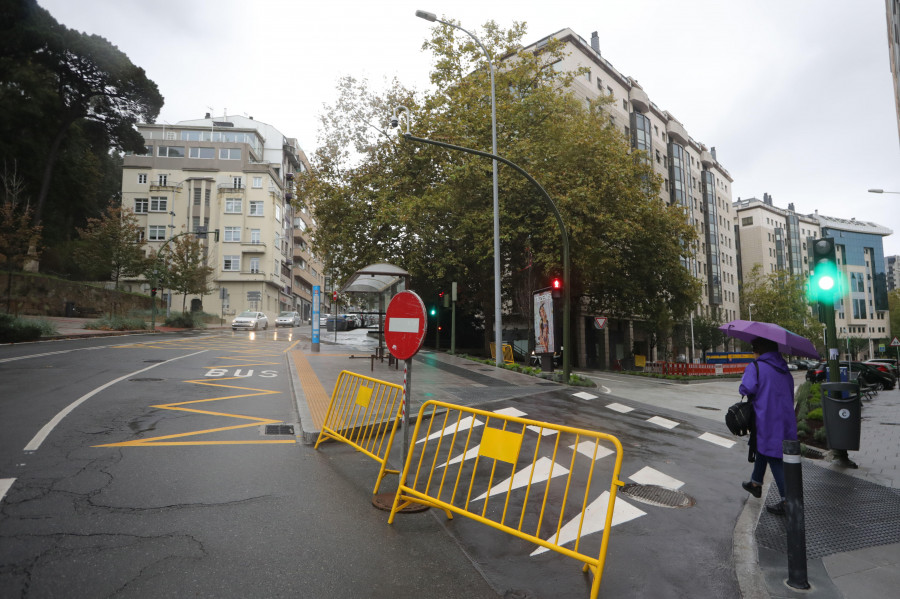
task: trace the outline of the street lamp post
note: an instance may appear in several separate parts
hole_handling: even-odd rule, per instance
[[[501,284],[500,249],[500,232],[498,189],[498,163],[495,157],[493,163],[493,209],[494,283],[495,318],[495,362],[497,366],[503,365],[502,350]],[[437,22],[462,31],[471,37],[481,49],[487,58],[490,69],[491,97],[492,155],[497,157],[497,136],[495,90],[494,67],[491,55],[477,37],[470,32],[455,24],[437,18],[435,14],[417,9],[416,16],[431,22]],[[570,284],[566,280],[566,285]]]
[[[868,189],[869,194],[870,193],[883,194],[900,194],[900,192],[892,191],[886,191],[882,189]]]
[[[749,316],[749,320],[752,321],[752,309],[755,305],[754,303],[750,303],[748,304]]]

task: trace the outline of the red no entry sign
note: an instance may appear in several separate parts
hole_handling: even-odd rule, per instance
[[[416,293],[411,291],[403,291],[393,297],[386,311],[386,315],[384,336],[388,349],[392,355],[399,359],[405,360],[409,359],[417,353],[423,343],[427,328],[427,321],[424,303]]]

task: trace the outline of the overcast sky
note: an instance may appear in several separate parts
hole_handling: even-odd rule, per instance
[[[716,147],[718,160],[732,174],[734,199],[772,195],[778,208],[793,203],[797,212],[873,221],[896,232],[884,240],[885,255],[900,254],[900,195],[868,194],[869,187],[900,192],[900,142],[891,81],[884,0],[755,0],[748,2],[713,0],[596,0],[592,1],[476,0],[346,0],[339,2],[289,0],[38,0],[57,20],[68,27],[107,38],[147,72],[166,98],[159,123],[201,118],[207,113],[253,116],[298,139],[308,155],[317,147],[318,116],[335,99],[337,79],[346,75],[367,79],[377,89],[395,75],[405,86],[426,90],[431,61],[420,49],[433,24],[414,17],[417,8],[454,20],[475,34],[488,19],[507,29],[515,20],[528,24],[527,45],[568,26],[587,40],[598,30],[602,54],[623,74],[637,79],[656,105],[677,117],[695,140]]]

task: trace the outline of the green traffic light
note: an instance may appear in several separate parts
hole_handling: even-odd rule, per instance
[[[437,313],[437,311],[435,307],[432,307],[429,312],[431,316],[435,316]]]
[[[833,289],[835,282],[833,277],[825,275],[818,279],[818,285],[821,290],[825,291],[829,291]]]

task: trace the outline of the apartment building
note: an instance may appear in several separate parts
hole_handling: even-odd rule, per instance
[[[764,194],[762,201],[756,198],[740,199],[734,202],[735,223],[734,228],[738,247],[739,281],[743,285],[756,265],[761,265],[761,275],[785,270],[796,276],[809,276],[809,254],[808,239],[820,237],[819,221],[809,216],[797,214],[793,204],[789,204],[787,210],[774,206],[770,194]]]
[[[900,288],[900,255],[885,256],[885,266],[887,290],[890,291]]]
[[[306,204],[293,198],[294,175],[310,167],[296,139],[286,137],[273,126],[244,116],[212,117],[207,113],[203,119],[181,121],[175,124],[138,124],[138,129],[146,140],[146,154],[125,156],[122,186],[122,205],[133,210],[144,230],[143,239],[148,255],[154,256],[178,234],[205,234],[206,259],[213,270],[213,293],[202,297],[188,297],[188,306],[227,317],[246,309],[265,311],[272,321],[279,311],[296,310],[307,320],[311,315],[312,287],[325,283],[321,264],[310,251],[309,237],[315,225]],[[183,298],[161,288],[163,297],[179,310]],[[144,279],[128,282],[134,291],[147,291],[150,283]]]
[[[894,92],[898,127],[898,132],[900,132],[900,0],[885,0],[886,13],[887,36],[891,73]]]
[[[569,72],[585,66],[587,72],[574,83],[574,94],[587,100],[607,96],[614,100],[608,108],[610,121],[619,129],[635,150],[644,150],[663,182],[660,194],[663,201],[685,207],[689,221],[697,233],[697,243],[692,256],[684,264],[702,284],[702,298],[696,314],[717,317],[723,321],[738,318],[739,308],[737,265],[737,250],[732,226],[733,212],[731,195],[732,177],[716,157],[716,149],[693,139],[683,124],[671,113],[654,104],[637,80],[621,73],[601,55],[599,35],[594,31],[590,43],[570,29],[562,29],[527,48],[536,52],[554,38],[564,42],[567,56],[553,67]],[[603,367],[634,353],[650,353],[638,322],[612,320],[604,331],[595,330],[590,323],[597,315],[584,315],[585,327],[576,327],[575,333],[579,348],[578,363]],[[669,347],[674,354],[687,353],[687,347]]]
[[[746,280],[755,265],[762,265],[762,274],[785,270],[794,275],[808,276],[810,269],[811,244],[816,238],[831,237],[835,239],[837,261],[846,283],[844,296],[835,302],[836,329],[839,337],[857,337],[869,340],[865,356],[874,356],[874,342],[891,335],[887,299],[888,279],[885,266],[882,238],[893,233],[890,229],[872,222],[824,216],[817,213],[804,215],[796,213],[793,203],[786,210],[775,206],[770,195],[764,193],[763,200],[752,198],[735,201],[735,237],[738,242],[741,281]]]

